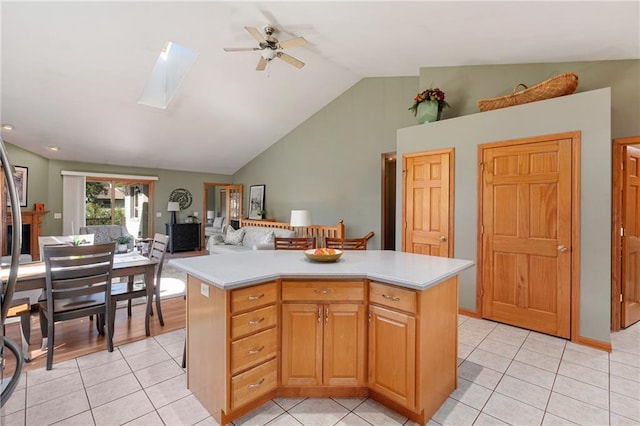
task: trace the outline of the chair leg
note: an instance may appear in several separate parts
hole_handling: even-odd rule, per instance
[[[129,275],[127,285],[127,291],[131,293],[133,289],[133,285],[134,277]],[[128,301],[127,308],[127,312],[129,317],[133,316],[132,315],[132,301],[130,298]]]
[[[107,331],[106,332],[107,344],[107,348],[108,352],[113,352],[113,332],[114,322],[115,304],[107,303],[106,306],[106,310],[105,319]]]
[[[54,321],[48,321],[47,334],[47,351],[46,370],[51,370],[52,368],[53,359],[54,339]]]
[[[155,296],[156,308],[158,316],[159,321],[161,326],[164,326],[164,324],[162,312],[161,307],[160,290],[159,286],[155,286]]]
[[[42,308],[40,308],[39,314],[39,318],[42,340],[43,338],[41,349],[44,350],[47,345],[48,327],[48,321],[46,317],[43,313]]]
[[[30,336],[30,315],[31,314],[27,313],[20,316],[21,324],[21,335],[23,356],[26,362],[30,362],[29,346]]]

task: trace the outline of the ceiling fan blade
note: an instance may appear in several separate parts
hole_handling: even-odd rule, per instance
[[[257,72],[258,71],[262,71],[265,70],[266,67],[268,62],[265,58],[261,57],[260,58],[256,67]]]
[[[304,37],[297,37],[295,38],[279,42],[280,48],[284,49],[303,46],[307,44],[306,38],[305,40]]]
[[[259,31],[259,30],[254,27],[249,27],[245,26],[244,28],[258,41],[261,43],[266,43],[266,41],[262,35]]]
[[[261,49],[256,47],[250,48],[251,47],[244,48],[240,48],[240,47],[238,48],[224,48],[224,51],[230,52],[239,51],[252,51],[261,50]]]
[[[304,67],[305,63],[283,52],[278,52],[276,53],[277,57],[294,66],[300,69],[300,68]]]

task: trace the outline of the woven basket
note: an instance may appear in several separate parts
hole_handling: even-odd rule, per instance
[[[568,72],[553,77],[529,88],[525,84],[520,83],[515,86],[512,94],[489,99],[482,99],[478,101],[478,107],[481,112],[503,108],[557,97],[571,94],[576,90],[578,83],[578,75],[572,72]],[[517,92],[519,86],[523,86],[525,90]]]

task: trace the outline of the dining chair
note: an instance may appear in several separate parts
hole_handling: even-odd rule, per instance
[[[312,249],[316,247],[316,237],[274,237],[274,250],[303,250]]]
[[[164,326],[164,324],[161,307],[160,287],[164,260],[170,237],[164,234],[156,233],[153,240],[149,253],[149,258],[156,261],[154,280],[151,284],[154,288],[153,292],[155,300],[157,315],[161,326]],[[112,320],[115,321],[115,315],[116,303],[119,301],[127,301],[127,313],[130,318],[132,314],[132,300],[141,297],[146,297],[147,293],[146,285],[145,281],[135,282],[133,277],[129,277],[128,282],[113,283],[111,293],[111,308],[114,313]],[[146,313],[147,316],[153,315],[152,310]],[[147,317],[144,321],[148,321]]]
[[[111,328],[113,314],[110,309],[110,300],[113,261],[116,248],[116,243],[81,246],[60,246],[46,245],[43,249],[43,254],[45,265],[46,299],[39,301],[41,327],[43,335],[47,340],[47,354],[46,369],[51,371],[53,359],[55,328],[55,322],[73,319],[96,314],[98,331],[100,335],[106,335],[108,352],[112,352],[113,348]],[[107,333],[103,329],[106,323]]]
[[[367,250],[367,243],[370,238],[374,236],[374,232],[370,232],[361,238],[352,238],[346,239],[326,237],[325,240],[325,247],[329,248],[345,250]]]

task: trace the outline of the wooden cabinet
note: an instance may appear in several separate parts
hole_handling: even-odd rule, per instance
[[[414,316],[401,312],[374,306],[370,306],[369,311],[369,387],[374,390],[405,407],[412,409],[415,405],[415,397],[416,321]]]
[[[456,276],[428,289],[419,291],[371,281],[369,289],[369,319],[368,384],[372,398],[391,406],[420,424],[424,424],[444,402],[457,385],[457,311],[458,285]]]
[[[282,386],[349,386],[353,387],[366,386],[365,368],[366,362],[366,327],[364,297],[364,283],[360,280],[335,282],[327,281],[282,281],[282,359],[281,380]]]
[[[176,251],[200,250],[200,242],[201,234],[200,229],[201,223],[177,223],[175,224],[166,224],[166,232],[169,237],[168,251],[172,253]]]

